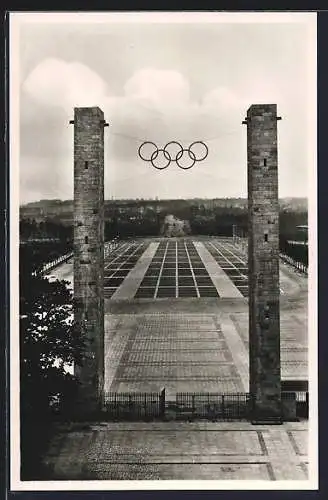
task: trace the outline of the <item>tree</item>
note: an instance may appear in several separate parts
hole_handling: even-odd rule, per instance
[[[22,475],[25,479],[34,477],[35,470],[40,470],[39,460],[51,434],[51,424],[55,420],[54,403],[57,402],[61,415],[69,415],[69,407],[74,398],[78,383],[74,376],[67,372],[67,365],[80,364],[83,355],[84,345],[84,338],[75,328],[73,317],[73,298],[66,281],[57,281],[51,282],[38,271],[39,265],[37,260],[28,260],[21,255],[20,262],[20,384],[21,440]]]
[[[21,381],[21,410],[32,415],[45,415],[51,408],[51,404],[54,399],[59,397],[63,402],[75,385],[75,378],[67,372],[66,366],[81,362],[83,343],[82,339],[76,332],[74,326],[72,304],[72,296],[65,281],[50,282],[45,278],[39,275],[29,275],[25,272],[21,278],[20,315]]]

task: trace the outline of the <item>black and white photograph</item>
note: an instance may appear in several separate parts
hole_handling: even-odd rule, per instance
[[[316,12],[125,12],[11,12],[9,18],[10,168],[10,488],[15,491],[120,490],[197,490],[248,489],[313,490],[318,488],[317,301],[317,129]]]

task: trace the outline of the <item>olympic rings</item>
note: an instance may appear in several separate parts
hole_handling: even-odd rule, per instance
[[[139,156],[142,160],[150,162],[151,160],[151,158],[148,159],[143,157],[141,154],[141,148],[145,146],[146,144],[150,144],[155,147],[155,150],[157,150],[157,146],[153,143],[148,141],[149,142],[144,142],[139,148],[138,152]]]
[[[197,160],[195,161],[201,161],[205,160],[208,155],[208,148],[206,144],[204,142],[200,141],[195,141],[190,145],[189,149],[191,152],[191,148],[196,144],[200,144],[205,148],[205,152],[204,156],[200,158]]]
[[[169,166],[171,162],[176,162],[176,163],[180,169],[187,170],[191,168],[196,164],[194,163],[205,160],[208,155],[208,147],[203,141],[195,141],[185,150],[180,143],[176,141],[171,141],[166,144],[164,148],[158,148],[154,142],[146,141],[140,145],[138,151],[139,157],[143,160],[152,164],[155,169],[164,170]],[[197,157],[197,156],[193,149],[196,145],[200,145],[204,150],[203,156]],[[150,146],[151,151],[147,152]],[[185,157],[188,158],[187,163]],[[165,160],[165,162],[159,160]]]
[[[176,162],[178,166],[182,169],[187,170],[193,167],[196,161],[197,161],[196,158],[195,154],[189,149],[187,150],[183,150],[177,154],[176,158]],[[192,162],[188,167],[188,165],[186,166],[180,165],[179,161],[182,157],[185,151],[188,152],[189,157],[192,161]]]
[[[169,154],[163,149],[158,149],[152,153],[150,160],[153,166],[158,169],[161,170],[162,170],[168,167],[171,162],[171,158]],[[166,165],[162,166],[157,166],[154,164],[154,160],[156,160],[160,152],[164,153],[163,154],[163,155],[168,162]]]

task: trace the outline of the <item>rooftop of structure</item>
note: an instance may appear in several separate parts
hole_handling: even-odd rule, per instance
[[[91,106],[89,107],[74,107],[74,112],[81,112],[86,113],[88,112],[92,114],[103,114],[103,112],[101,108],[97,106]]]
[[[272,113],[276,113],[277,111],[277,104],[253,104],[248,108],[247,112],[248,116],[250,114],[255,115],[253,114]]]

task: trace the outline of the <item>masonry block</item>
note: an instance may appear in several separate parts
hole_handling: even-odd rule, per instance
[[[103,289],[104,267],[104,114],[98,107],[90,108],[75,108],[74,113],[74,305],[74,314],[77,328],[84,333],[86,341],[86,353],[82,366],[75,369],[80,382],[79,407],[86,412],[93,411],[101,406],[103,397],[104,373],[104,294]]]
[[[280,355],[280,310],[279,301],[280,297],[279,276],[279,213],[278,190],[277,137],[277,112],[275,103],[264,105],[252,105],[247,112],[248,194],[248,255],[249,277],[249,349],[250,391],[253,403],[253,414],[252,418],[254,422],[281,423],[281,378]]]

